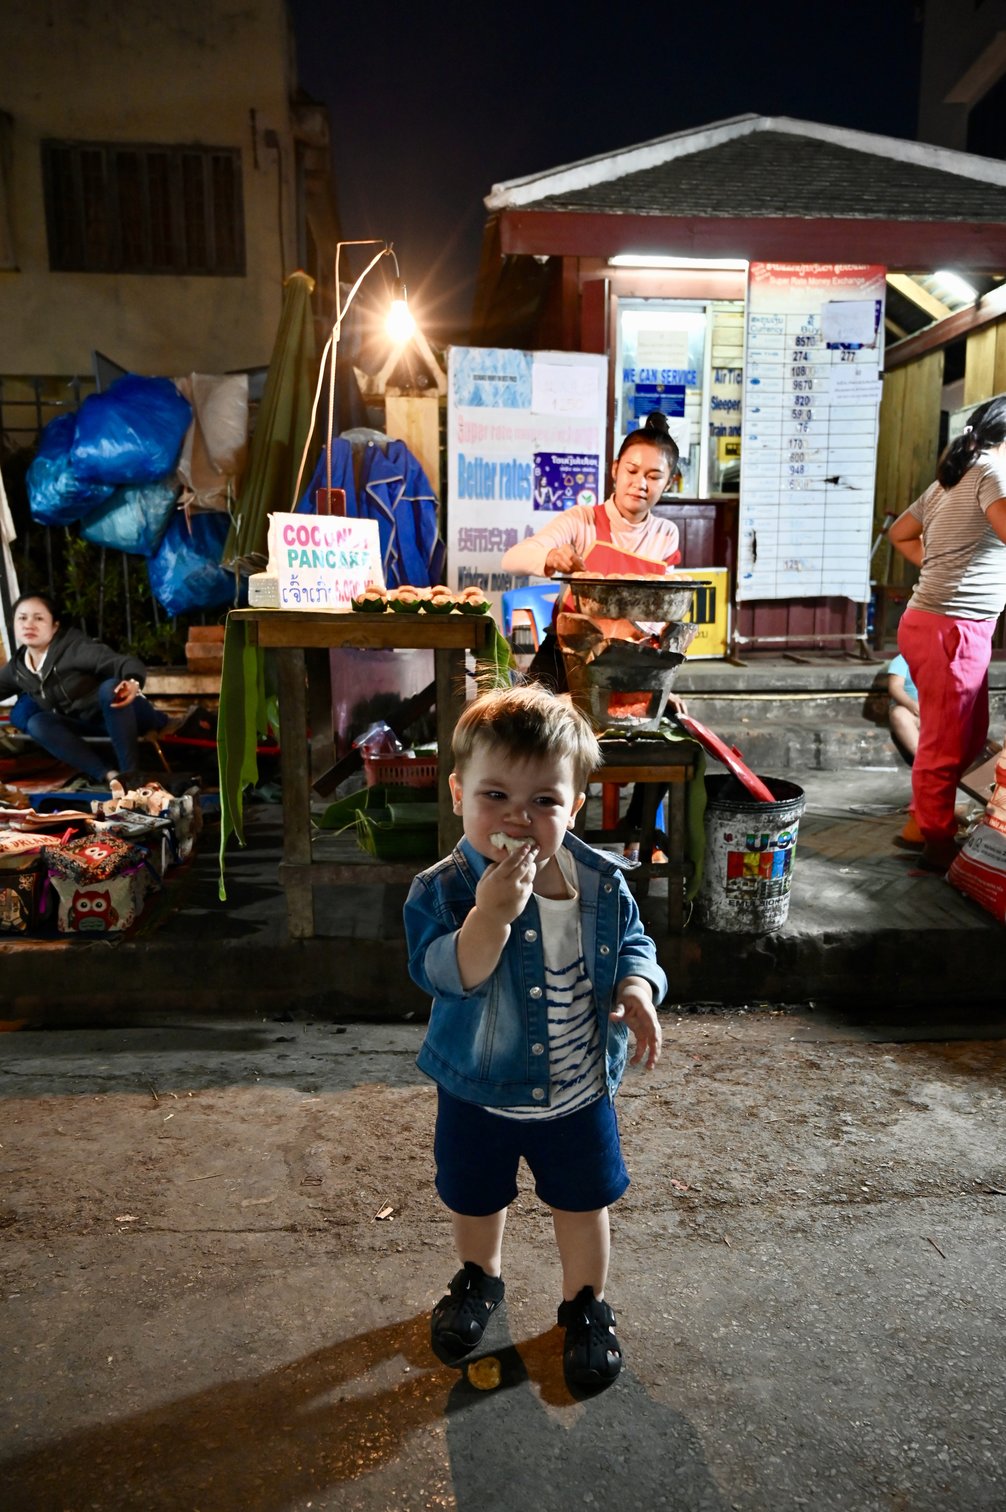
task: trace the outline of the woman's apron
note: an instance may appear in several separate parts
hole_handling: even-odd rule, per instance
[[[575,611],[575,601],[569,589],[558,596],[553,607],[550,631],[544,638],[529,667],[527,675],[530,680],[541,682],[553,688],[557,692],[568,692],[565,668],[557,633],[557,621],[560,613]],[[610,520],[604,503],[598,503],[593,509],[596,543],[614,547]],[[666,568],[681,561],[681,553],[679,549],[670,557],[663,560]],[[634,553],[622,553],[628,558],[633,557]],[[641,564],[648,559],[638,558]]]
[[[568,686],[564,662],[557,634],[558,614],[575,610],[575,602],[568,588],[565,593],[559,595],[554,604],[549,633],[545,636],[528,669],[527,676],[530,681],[539,682],[554,689],[558,693],[568,692]],[[613,546],[611,523],[604,503],[598,503],[593,509],[596,543]]]

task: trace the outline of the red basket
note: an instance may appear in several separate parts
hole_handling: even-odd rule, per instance
[[[406,753],[372,756],[363,752],[363,761],[367,786],[374,786],[378,784],[419,788],[436,787],[438,779],[438,760],[436,755],[413,756]]]

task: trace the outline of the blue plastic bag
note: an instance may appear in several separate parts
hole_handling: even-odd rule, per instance
[[[235,581],[233,573],[219,564],[230,525],[229,515],[218,512],[192,515],[190,522],[182,511],[175,511],[156,553],[148,559],[148,572],[151,590],[158,601],[172,616],[196,610],[214,608],[235,602]]]
[[[40,438],[36,454],[27,471],[26,481],[32,517],[41,524],[50,525],[68,524],[83,518],[108,499],[113,491],[113,485],[81,482],[69,464],[69,455],[74,439],[77,417],[73,414],[61,414],[45,426]]]
[[[119,487],[82,525],[80,535],[92,544],[117,550],[125,553],[150,557],[156,551],[167,526],[179,489],[173,477],[149,485],[134,487]]]
[[[76,418],[76,430],[69,461],[75,476],[83,481],[117,485],[139,485],[157,482],[174,471],[192,415],[191,406],[170,380],[128,374],[114,383],[107,391],[84,399]]]

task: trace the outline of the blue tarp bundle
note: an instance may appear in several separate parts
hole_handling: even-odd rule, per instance
[[[171,380],[128,374],[111,385],[107,391],[86,397],[77,415],[75,435],[69,459],[74,474],[84,482],[137,485],[157,482],[174,472],[193,410]]]
[[[148,561],[148,572],[151,589],[158,602],[173,616],[193,611],[233,604],[235,597],[234,575],[219,563],[230,526],[229,516],[217,512],[193,515],[189,520],[181,510],[175,512],[156,552]]]
[[[32,517],[40,523],[48,525],[65,525],[81,519],[109,498],[114,491],[114,485],[90,484],[82,482],[69,466],[69,455],[75,434],[76,418],[74,414],[63,414],[53,419],[43,430],[36,454],[28,469],[26,480]]]
[[[89,515],[81,527],[81,536],[90,543],[126,553],[148,557],[154,554],[163,536],[178,494],[178,486],[173,478],[145,485],[117,488],[105,503]]]

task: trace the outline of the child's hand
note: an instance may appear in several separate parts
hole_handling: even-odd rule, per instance
[[[536,846],[529,842],[523,848],[506,856],[504,860],[490,865],[483,874],[476,888],[476,907],[486,918],[499,925],[509,925],[521,914],[532,892],[535,873]]]
[[[635,1039],[635,1050],[628,1064],[635,1065],[645,1060],[645,1070],[651,1070],[659,1058],[661,1051],[662,1034],[652,999],[652,989],[648,981],[639,976],[630,976],[623,979],[616,987],[616,1006],[610,1014],[611,1020],[625,1022]]]

